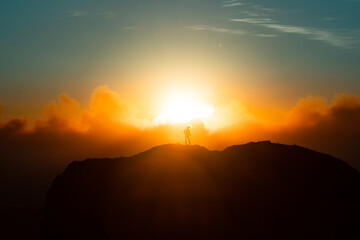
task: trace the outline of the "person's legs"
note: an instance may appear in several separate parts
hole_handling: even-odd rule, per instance
[[[191,145],[190,138],[190,136],[186,136],[187,142],[190,146]]]

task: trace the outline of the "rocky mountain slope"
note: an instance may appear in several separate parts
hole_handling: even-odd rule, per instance
[[[359,172],[340,160],[327,155],[296,146],[281,145],[268,142],[259,142],[230,147],[222,151],[210,151],[200,146],[166,145],[159,146],[131,157],[125,157],[114,159],[88,159],[84,161],[71,163],[63,173],[55,179],[47,195],[44,220],[41,235],[41,239],[240,239],[359,239],[360,213],[360,176]]]

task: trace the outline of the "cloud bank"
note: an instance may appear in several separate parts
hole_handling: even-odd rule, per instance
[[[86,157],[113,157],[123,155],[132,155],[158,144],[183,143],[183,124],[163,125],[154,124],[152,120],[139,117],[141,110],[132,101],[122,98],[116,93],[110,90],[105,86],[101,86],[94,90],[92,97],[87,107],[83,108],[77,101],[66,94],[59,95],[58,99],[43,108],[43,118],[36,120],[34,126],[30,126],[26,118],[9,120],[0,124],[0,141],[2,148],[3,159],[8,158],[9,150],[20,158],[27,158],[44,159],[41,161],[56,161],[80,160]],[[359,151],[360,141],[360,99],[356,96],[343,94],[336,95],[330,104],[326,99],[318,97],[310,97],[299,99],[297,105],[290,109],[282,121],[275,123],[259,118],[238,101],[234,100],[215,106],[213,117],[205,122],[193,121],[193,142],[207,147],[211,149],[221,149],[229,145],[245,143],[251,141],[268,140],[289,144],[296,144],[334,155],[345,160],[353,166],[360,168],[360,155]]]

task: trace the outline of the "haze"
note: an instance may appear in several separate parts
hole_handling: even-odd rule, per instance
[[[348,161],[351,165],[359,167],[359,107],[360,83],[359,18],[360,2],[353,1],[234,1],[198,0],[194,1],[65,1],[54,3],[43,1],[2,1],[0,27],[2,31],[0,65],[0,92],[2,141],[9,141],[8,134],[12,135],[15,147],[23,135],[30,137],[45,131],[44,138],[50,133],[55,138],[64,131],[80,135],[83,141],[104,139],[116,148],[110,155],[132,154],[155,144],[171,142],[183,142],[183,129],[187,123],[193,124],[194,142],[217,150],[228,145],[267,139],[284,143],[301,145],[329,153]],[[117,139],[126,139],[126,147]],[[32,143],[41,142],[37,137]]]

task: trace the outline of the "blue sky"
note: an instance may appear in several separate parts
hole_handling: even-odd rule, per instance
[[[248,1],[217,1],[213,0],[155,1],[136,0],[128,1],[78,1],[74,0],[52,1],[31,1],[5,0],[0,2],[0,100],[5,112],[7,106],[31,105],[35,107],[45,104],[61,92],[66,92],[85,103],[90,93],[96,86],[105,84],[126,91],[126,86],[132,84],[136,81],[140,84],[153,81],[154,77],[145,77],[148,71],[165,72],[170,69],[184,71],[195,68],[199,71],[215,71],[212,81],[220,81],[240,89],[247,87],[253,91],[256,87],[269,89],[267,97],[283,96],[283,101],[295,102],[298,97],[309,95],[320,95],[330,98],[336,93],[360,94],[360,0],[314,0],[292,1],[280,0],[266,1],[262,0]]]

